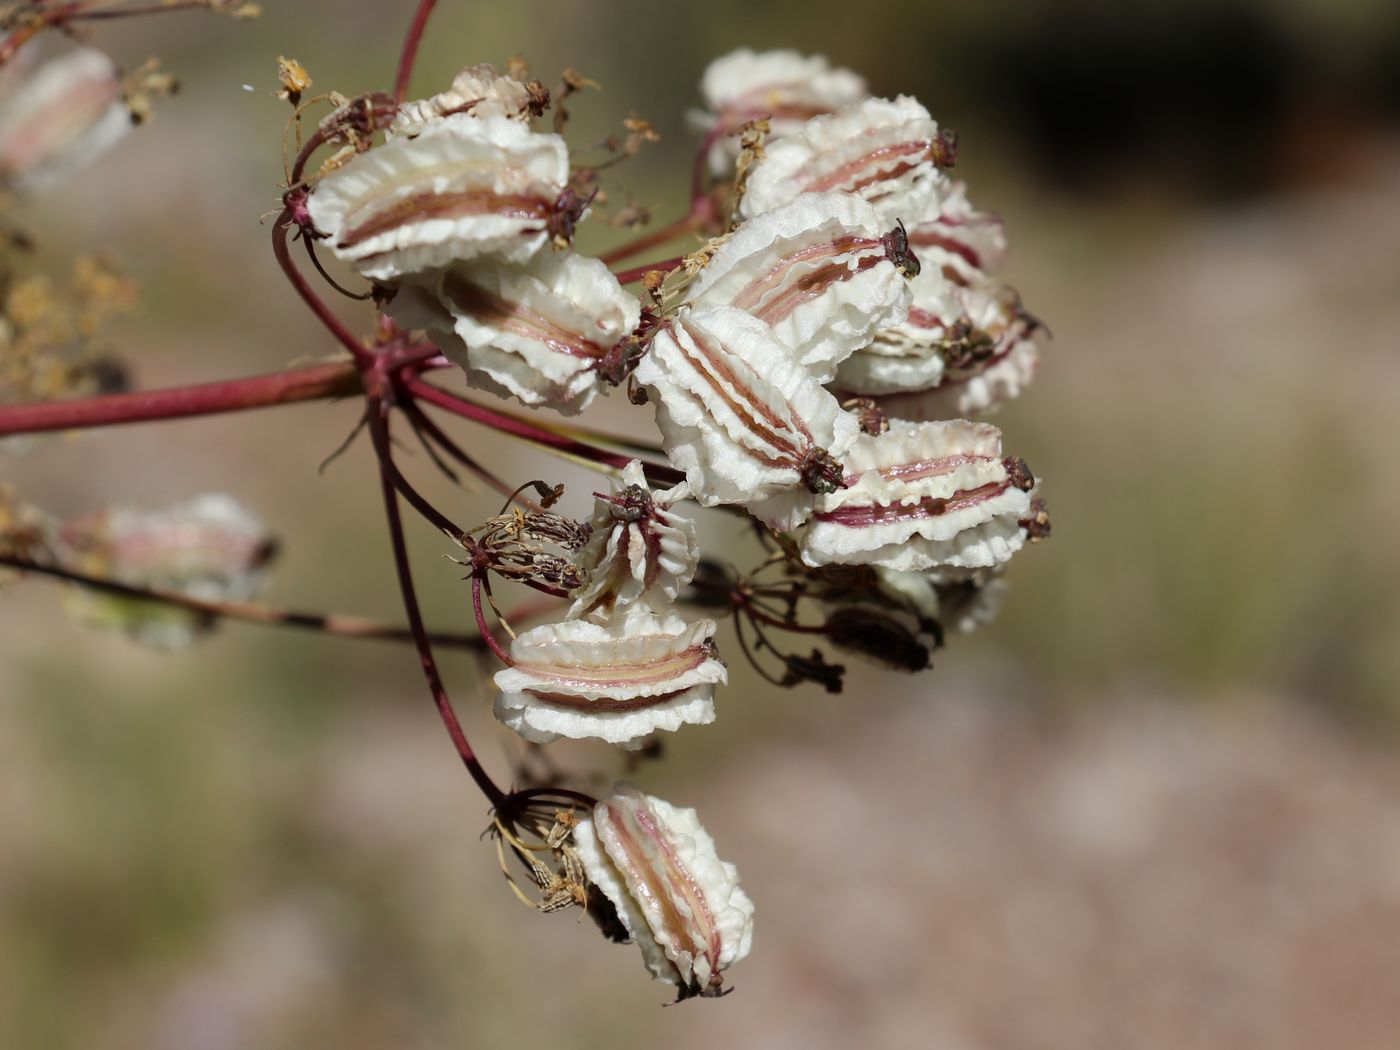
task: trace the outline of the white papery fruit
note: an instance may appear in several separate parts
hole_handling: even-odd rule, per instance
[[[647,969],[658,979],[677,986],[679,998],[719,995],[723,971],[750,953],[754,904],[739,886],[736,867],[719,859],[711,836],[703,829],[694,809],[677,807],[620,782],[573,831],[574,841],[587,878],[614,904],[621,922],[640,949]]]
[[[11,186],[22,191],[41,188],[92,162],[126,134],[132,124],[131,115],[124,103],[120,72],[110,58],[100,50],[84,47],[40,64],[34,71],[20,77],[14,87],[0,101],[0,177]]]
[[[592,400],[600,386],[598,369],[608,355],[638,324],[641,303],[623,289],[611,272],[598,259],[550,252],[518,266],[488,260],[466,263],[402,284],[385,309],[404,330],[420,329],[450,358],[467,370],[471,384],[504,396],[514,396],[527,405],[551,407],[574,415]]]
[[[320,179],[308,199],[308,211],[317,231],[327,236],[334,255],[368,277],[385,282],[485,256],[509,262],[525,262],[579,216],[579,205],[567,187],[569,172],[567,149],[560,135],[535,133],[516,120],[457,113],[425,125],[415,137],[401,136],[353,157]]]
[[[692,579],[699,560],[699,544],[693,522],[670,511],[674,504],[690,496],[686,483],[654,494],[647,485],[641,462],[633,459],[623,470],[620,483],[615,483],[610,495],[596,494],[592,537],[573,561],[588,572],[588,582],[576,591],[567,617],[605,622],[621,610],[642,603],[660,613],[676,599],[682,587]]]
[[[910,256],[899,230],[882,230],[876,208],[850,193],[810,193],[744,223],[713,253],[686,293],[697,307],[720,305],[737,307],[769,325],[773,333],[820,382],[831,380],[838,363],[869,341],[877,330],[904,321],[911,298],[905,274],[919,266]]]
[[[967,417],[987,412],[1018,393],[1032,379],[1039,357],[1033,340],[1040,324],[1023,309],[1014,289],[979,274],[971,284],[937,257],[946,250],[924,248],[921,273],[911,282],[914,300],[904,323],[881,330],[869,343],[840,363],[834,387],[844,393],[876,398],[882,410],[892,417],[916,420]]]
[[[701,92],[708,109],[689,113],[691,125],[705,132],[720,125],[724,133],[718,136],[709,150],[709,166],[716,175],[725,175],[739,152],[737,133],[746,122],[763,117],[769,120],[769,142],[801,130],[808,119],[837,110],[868,96],[864,79],[850,70],[832,67],[824,56],[805,56],[791,50],[756,52],[743,48],[710,62],[701,80]]]
[[[987,424],[960,420],[911,424],[896,420],[885,434],[860,436],[846,455],[846,468],[854,482],[822,498],[802,536],[802,558],[808,565],[867,564],[898,570],[923,570],[939,567],[969,569],[996,565],[1009,559],[1025,543],[1021,520],[1029,515],[1032,478],[1021,461],[1002,459],[1000,430]]]
[[[965,182],[952,182],[941,197],[937,209],[926,218],[917,217],[908,225],[909,244],[931,268],[948,268],[965,283],[975,284],[1001,267],[1007,252],[1007,241],[1002,223],[995,214],[975,210],[967,199]]]
[[[1008,349],[997,351],[984,369],[964,378],[949,379],[931,390],[876,398],[877,403],[889,416],[912,420],[980,416],[994,411],[1006,402],[1019,396],[1032,381],[1038,369],[1040,357],[1037,345],[1027,337],[1007,337],[1004,344]]]
[[[465,113],[477,118],[504,117],[526,122],[540,110],[542,100],[528,85],[513,77],[499,74],[491,64],[478,64],[464,68],[457,74],[448,90],[426,99],[406,101],[399,106],[391,125],[391,134],[417,136],[428,124],[457,113]]]
[[[686,473],[692,494],[702,505],[740,504],[781,530],[793,528],[811,513],[814,494],[837,486],[843,477],[839,458],[858,434],[858,424],[772,334],[767,325],[737,308],[723,306],[681,311],[656,336],[634,375],[648,389],[670,462]]]
[[[915,99],[903,95],[893,100],[871,98],[809,121],[802,130],[770,145],[749,175],[741,205],[742,215],[751,218],[791,202],[803,193],[841,191],[858,194],[875,206],[886,229],[901,220],[907,225],[935,212],[948,181],[939,168],[951,165],[954,152],[953,140]]]
[[[88,572],[130,585],[171,591],[207,601],[246,601],[257,592],[276,546],[272,535],[262,520],[227,494],[206,494],[160,510],[117,509],[63,523],[59,531],[61,560]],[[75,588],[65,594],[67,608],[86,622],[121,629],[145,644],[167,649],[182,648],[212,622],[186,609]]]
[[[714,686],[727,681],[727,668],[717,656],[712,639],[716,627],[712,620],[699,620],[688,625],[675,613],[659,616],[641,605],[602,624],[577,619],[536,627],[517,636],[510,647],[513,665],[497,673],[494,680],[498,693],[494,708],[496,718],[527,740],[546,744],[561,737],[598,739],[626,748],[639,747],[652,732],[677,730],[684,724],[707,724],[714,720]]]
[[[991,337],[976,328],[967,314],[967,291],[948,280],[937,266],[924,267],[910,283],[912,304],[901,322],[877,332],[870,341],[840,363],[834,385],[842,391],[865,396],[923,390],[937,386],[944,378],[949,357],[963,352],[975,341],[991,346]]]

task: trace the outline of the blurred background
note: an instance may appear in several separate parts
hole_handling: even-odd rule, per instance
[[[666,1009],[632,949],[607,945],[577,912],[533,915],[501,886],[484,811],[434,716],[410,650],[229,625],[189,653],[165,656],[72,624],[39,580],[0,596],[0,1044],[6,1048],[625,1047],[1236,1048],[1394,1047],[1400,1025],[1400,643],[1400,519],[1391,433],[1400,381],[1400,8],[1383,0],[1225,0],[1152,4],[800,2],[672,4],[441,1],[415,81],[428,94],[465,64],[523,54],[546,84],[571,65],[604,87],[574,100],[573,142],[594,142],[634,110],[662,133],[617,179],[662,219],[681,211],[693,141],[683,121],[706,61],[739,46],[817,51],[866,75],[875,94],[914,93],[962,139],[958,165],[978,206],[1001,212],[1013,242],[1008,276],[1053,333],[1036,385],[995,419],[1046,484],[1056,535],[1017,557],[1000,622],[950,644],[925,676],[864,670],[843,696],[769,689],[736,660],[715,727],[678,734],[636,780],[701,815],[759,905],[754,954],[732,972],[733,996]],[[277,54],[299,58],[321,88],[354,94],[390,84],[409,0],[267,0],[256,23],[176,13],[92,33],[129,67],[157,54],[184,82],[147,128],[21,214],[52,265],[100,247],[142,284],[144,309],[112,330],[143,387],[278,369],[333,350],[275,270],[259,216],[277,206],[284,104],[273,98]],[[228,489],[275,524],[286,544],[266,600],[400,618],[371,464],[364,442],[317,474],[358,415],[352,404],[317,405],[62,438],[0,465],[0,478],[58,514]],[[519,747],[490,720],[486,668],[470,656],[443,656],[451,688],[488,767],[507,778]],[[443,544],[415,519],[409,533],[430,622],[467,629],[465,590]],[[461,426],[452,428],[509,478],[565,480],[581,502],[594,480]],[[494,511],[494,501],[453,491],[407,446],[404,466],[464,522]],[[650,417],[613,399],[587,420],[646,432]],[[619,770],[604,748],[556,754],[568,771]],[[720,550],[739,538],[731,518],[705,516],[705,541]],[[593,228],[584,250],[620,238]]]

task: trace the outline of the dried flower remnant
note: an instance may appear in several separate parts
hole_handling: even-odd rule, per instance
[[[698,563],[699,545],[693,522],[672,512],[674,504],[690,496],[686,484],[655,494],[648,488],[640,461],[634,460],[624,468],[621,480],[609,495],[597,494],[591,539],[575,560],[588,574],[589,582],[575,593],[568,618],[604,622],[620,610],[642,603],[661,613],[678,598],[681,588],[693,578]]]
[[[727,669],[717,655],[712,638],[717,626],[708,619],[688,624],[672,612],[661,617],[642,606],[636,606],[603,624],[576,620],[539,626],[517,636],[511,647],[512,666],[496,673],[496,717],[527,740],[545,744],[561,737],[598,739],[626,748],[639,748],[653,731],[674,731],[687,724],[707,724],[714,719],[714,686],[727,682]]]
[[[549,91],[535,79],[525,82],[509,75],[498,74],[491,64],[479,64],[464,68],[457,74],[448,90],[426,99],[407,101],[400,106],[391,126],[391,134],[410,136],[417,135],[427,126],[450,115],[464,113],[478,118],[503,117],[527,123],[533,118],[541,115],[549,104]]]
[[[833,68],[824,56],[804,56],[793,50],[777,50],[757,53],[744,47],[711,62],[703,75],[700,89],[708,109],[689,113],[691,124],[704,132],[718,128],[707,158],[711,171],[721,177],[731,170],[739,150],[737,132],[750,120],[767,118],[770,141],[802,130],[810,118],[832,112],[868,97],[864,79],[848,69]]]
[[[590,525],[545,510],[527,512],[518,508],[492,517],[463,537],[455,537],[468,551],[473,572],[488,572],[512,581],[530,583],[565,592],[573,591],[585,582],[585,573],[571,558],[590,540]],[[545,507],[550,506],[562,487],[550,491],[542,482],[534,482],[537,491],[551,493],[542,501]]]
[[[0,101],[0,176],[10,187],[22,191],[41,189],[94,160],[124,136],[132,124],[131,114],[124,103],[122,77],[112,60],[100,50],[82,47],[42,63]]]
[[[917,273],[918,262],[904,249],[901,230],[883,230],[875,207],[849,193],[811,193],[745,222],[712,253],[687,292],[696,306],[723,305],[739,308],[768,324],[773,333],[821,383],[831,379],[838,363],[869,341],[876,330],[903,322],[909,309],[910,295],[905,273]]]
[[[580,807],[595,804],[595,800],[575,792],[540,787],[512,793],[497,807],[490,833],[495,838],[502,872],[517,899],[545,914],[576,906],[584,907],[610,940],[626,940],[626,931],[621,928],[611,904],[588,881],[572,838],[580,819]],[[507,860],[507,850],[521,864],[533,885],[533,893],[523,889]]]
[[[793,528],[812,512],[813,494],[833,490],[843,478],[839,458],[857,437],[858,424],[772,334],[767,325],[733,306],[682,311],[658,332],[634,375],[646,387],[655,406],[664,447],[673,465],[685,472],[694,497],[704,505],[741,504],[782,530]]]
[[[854,193],[874,204],[885,227],[922,217],[936,206],[948,183],[941,169],[951,165],[956,150],[950,133],[941,130],[925,108],[913,99],[902,95],[894,100],[871,99],[850,105],[833,114],[811,119],[800,132],[766,146],[764,155],[749,174],[741,204],[742,215],[752,218],[792,201],[803,193],[838,191]]]
[[[1020,522],[1029,512],[1033,479],[1020,461],[1002,459],[1000,431],[988,424],[959,421],[912,424],[897,420],[885,434],[857,438],[845,462],[854,482],[822,499],[802,538],[802,558],[808,564],[870,564],[898,570],[917,570],[943,566],[968,569],[992,566],[1008,560],[1025,542]]]
[[[386,310],[405,329],[422,329],[447,356],[463,367],[474,385],[533,406],[548,406],[570,415],[585,407],[600,389],[600,370],[612,350],[639,324],[640,304],[600,261],[577,255],[548,253],[517,266],[485,259],[460,265],[402,286]]]
[[[487,256],[506,262],[526,262],[556,236],[570,231],[582,212],[582,203],[569,187],[568,151],[561,136],[532,132],[520,122],[503,117],[478,118],[459,112],[427,125],[414,137],[399,136],[354,157],[321,178],[308,199],[308,210],[317,231],[327,237],[335,255],[371,279],[389,281]]]
[[[279,56],[277,60],[279,85],[278,98],[289,102],[294,106],[299,104],[303,95],[313,84],[312,78],[303,65],[295,59]]]
[[[620,782],[574,830],[574,841],[586,875],[616,907],[617,915],[641,951],[646,967],[657,979],[675,985],[680,999],[696,996],[713,997],[722,993],[722,972],[750,953],[754,906],[738,884],[737,869],[718,858],[712,837],[705,831],[693,809],[679,808]]]
[[[208,494],[154,512],[120,508],[61,524],[59,534],[63,561],[85,572],[135,586],[152,587],[210,601],[242,601],[254,596],[277,546],[262,521],[225,494]],[[180,649],[213,626],[212,620],[174,607],[74,588],[67,591],[66,607],[85,622],[125,631],[141,642],[162,649]]]

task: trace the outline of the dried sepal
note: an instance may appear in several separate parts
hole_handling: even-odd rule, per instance
[[[294,106],[299,104],[303,95],[313,84],[312,78],[302,64],[295,59],[279,55],[277,59],[279,90],[276,96]]]
[[[548,511],[531,511],[515,508],[488,519],[459,539],[471,556],[467,562],[474,571],[490,572],[510,581],[532,583],[567,592],[579,587],[584,581],[585,574],[574,564],[573,557],[590,539],[591,525]],[[534,482],[535,486],[543,488],[543,482]]]
[[[620,782],[573,831],[578,855],[589,878],[615,906],[618,917],[641,950],[646,967],[657,979],[677,986],[678,998],[721,995],[723,971],[750,952],[754,904],[739,886],[736,868],[718,858],[713,840],[701,825],[693,809],[679,808]]]
[[[679,313],[656,337],[634,375],[650,392],[670,462],[685,472],[693,495],[702,505],[741,504],[782,530],[794,527],[810,513],[814,494],[835,489],[843,476],[839,458],[857,436],[858,424],[769,331],[768,326],[735,307],[712,307]]]
[[[598,393],[602,371],[619,344],[637,327],[641,303],[624,289],[601,261],[577,255],[546,253],[517,266],[486,259],[464,264],[403,284],[385,309],[405,330],[422,329],[443,352],[465,369],[472,384],[504,396],[514,396],[527,405],[551,407],[570,415],[579,411]]]
[[[908,225],[934,210],[948,182],[940,169],[951,164],[954,147],[950,134],[940,129],[924,107],[912,98],[901,96],[893,100],[870,99],[850,105],[832,114],[811,119],[799,132],[767,145],[764,157],[750,172],[741,205],[742,215],[751,218],[788,203],[804,193],[838,191],[854,193],[873,203],[887,227],[902,219]]]
[[[876,565],[898,570],[927,569],[939,566],[964,569],[993,566],[1009,559],[1025,542],[1019,521],[1029,512],[1031,481],[1015,463],[1002,458],[1000,431],[987,424],[958,420],[915,424],[895,422],[884,435],[859,437],[847,455],[847,468],[854,482],[823,498],[802,536],[802,559],[808,564],[848,563]]]
[[[621,480],[608,495],[596,494],[592,537],[575,561],[588,575],[588,583],[577,591],[568,614],[570,619],[588,619],[602,623],[618,611],[642,603],[661,613],[693,577],[699,559],[699,545],[693,521],[674,513],[671,508],[690,494],[686,485],[654,494],[647,485],[640,461],[634,460],[624,468]]]
[[[707,724],[714,719],[714,686],[727,681],[727,670],[713,647],[714,622],[704,619],[688,625],[675,614],[659,616],[644,607],[637,606],[603,624],[579,620],[543,625],[517,635],[511,647],[512,665],[496,674],[495,717],[527,740],[546,744],[561,737],[598,739],[626,748],[640,747],[652,732],[677,730],[684,724]]]
[[[487,256],[510,262],[525,262],[578,220],[586,204],[570,192],[567,149],[559,135],[534,133],[519,122],[505,117],[478,118],[460,112],[426,125],[415,137],[401,136],[351,158],[318,181],[307,203],[316,230],[327,237],[334,254],[366,276],[385,282]]]
[[[687,293],[697,307],[720,305],[737,307],[769,325],[773,333],[820,382],[830,380],[839,362],[870,341],[875,331],[904,321],[911,295],[882,228],[876,208],[849,193],[813,193],[747,221],[711,252]]]
[[[543,788],[512,793],[497,806],[490,832],[495,839],[502,873],[517,899],[542,913],[550,913],[574,906],[597,909],[597,895],[588,881],[573,841],[573,833],[581,818],[580,808],[588,799],[571,793]],[[508,861],[507,853],[514,856],[532,886],[527,891]],[[610,903],[603,901],[602,912],[612,911]]]

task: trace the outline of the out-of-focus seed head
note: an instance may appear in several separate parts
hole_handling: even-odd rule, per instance
[[[227,494],[208,494],[156,511],[121,508],[64,522],[59,531],[63,562],[81,571],[131,585],[169,591],[210,601],[245,601],[255,595],[278,548],[275,539],[263,522]],[[213,626],[213,621],[184,609],[73,588],[67,594],[67,608],[86,622],[122,630],[143,643],[159,648],[182,648]]]

